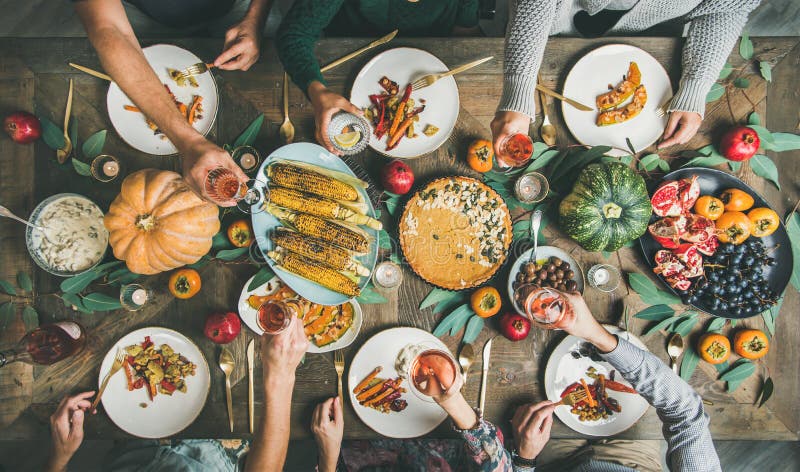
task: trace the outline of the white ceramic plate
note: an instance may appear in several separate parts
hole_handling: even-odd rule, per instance
[[[424,401],[412,392],[406,381],[402,382],[407,391],[402,396],[408,403],[407,408],[400,412],[383,413],[368,407],[361,406],[351,390],[377,366],[383,366],[379,377],[389,379],[399,376],[395,368],[396,357],[407,344],[432,343],[441,349],[449,352],[447,346],[429,332],[420,329],[407,327],[399,327],[385,330],[373,336],[361,347],[353,359],[347,374],[348,396],[359,418],[368,426],[381,435],[393,438],[415,438],[429,433],[445,420],[447,416],[443,409],[433,402]]]
[[[553,256],[557,257],[570,264],[570,268],[575,272],[573,279],[577,284],[577,291],[583,294],[585,285],[583,272],[579,263],[570,255],[561,249],[553,246],[539,246],[537,249],[537,259],[548,259]],[[516,275],[521,269],[522,264],[529,260],[533,247],[518,257],[512,266],[508,276],[507,289],[509,299],[513,301],[514,297],[513,283],[516,279]],[[525,314],[513,303],[515,310],[520,314]]]
[[[199,87],[184,86],[180,87],[169,77],[168,68],[180,70],[194,64],[204,62],[194,54],[177,46],[164,44],[158,44],[142,49],[145,57],[162,83],[166,84],[179,101],[188,105],[192,100],[193,95],[203,96],[202,104],[203,108],[202,118],[193,124],[194,128],[204,136],[208,134],[216,118],[219,104],[219,97],[216,83],[212,73],[206,73],[195,76]],[[107,105],[109,117],[118,135],[133,148],[146,153],[156,155],[169,155],[177,153],[175,146],[167,139],[163,139],[149,128],[143,114],[124,110],[123,105],[134,105],[116,83],[112,82],[107,93]]]
[[[564,86],[563,94],[595,109],[596,96],[608,91],[608,85],[616,86],[627,72],[630,61],[636,62],[641,72],[641,82],[646,88],[648,97],[646,105],[638,116],[624,123],[600,127],[594,124],[599,111],[581,111],[562,101],[562,111],[567,126],[578,142],[590,146],[606,145],[614,147],[608,154],[617,155],[631,154],[625,141],[628,137],[637,152],[649,147],[662,135],[668,116],[658,117],[655,112],[664,101],[673,94],[669,77],[663,66],[652,56],[640,48],[623,44],[611,44],[593,50],[580,59],[568,73]]]
[[[196,365],[196,374],[185,378],[187,389],[186,393],[176,392],[171,395],[158,394],[151,402],[145,387],[132,391],[128,391],[125,373],[121,370],[111,378],[101,401],[106,412],[112,421],[123,430],[132,435],[143,438],[162,438],[176,434],[192,424],[204,407],[210,388],[210,374],[207,362],[199,348],[185,336],[173,330],[161,327],[145,327],[132,332],[124,336],[108,351],[101,364],[98,379],[98,386],[113,364],[117,349],[140,343],[148,336],[155,345],[169,344],[175,352],[181,354]]]
[[[557,345],[547,362],[545,373],[545,389],[547,397],[550,401],[556,402],[560,400],[560,395],[566,387],[583,378],[589,383],[595,381],[585,375],[586,370],[591,366],[607,377],[614,368],[607,362],[595,362],[585,356],[575,360],[569,352],[577,350],[584,341],[579,338],[570,335]],[[582,434],[601,437],[613,436],[626,430],[636,423],[644,414],[649,407],[647,401],[639,395],[613,391],[609,389],[607,394],[619,402],[622,411],[600,421],[586,422],[579,421],[577,416],[571,413],[569,406],[558,406],[554,412],[565,425]],[[624,338],[638,347],[647,350],[643,343],[635,336],[614,326],[603,325],[610,332]],[[617,370],[615,377],[615,381],[631,386]]]
[[[415,101],[415,107],[422,105],[421,100],[425,100],[425,110],[420,113],[420,121],[414,126],[419,137],[411,139],[404,137],[393,150],[385,151],[389,133],[379,140],[372,133],[369,146],[379,153],[396,158],[416,158],[435,151],[448,139],[456,124],[460,107],[458,90],[455,80],[451,76],[439,80],[431,86],[412,92],[411,96]],[[355,78],[351,91],[350,100],[354,105],[362,109],[371,106],[369,95],[385,92],[378,82],[384,76],[397,83],[399,88],[398,94],[401,96],[407,84],[428,74],[447,72],[449,69],[440,59],[428,52],[419,49],[402,47],[388,50],[377,55],[364,66]],[[430,138],[421,132],[428,123],[437,127],[439,131]]]
[[[238,304],[238,311],[239,315],[248,327],[258,335],[262,335],[264,332],[258,324],[258,310],[251,307],[247,300],[252,295],[264,296],[274,293],[281,287],[283,283],[278,277],[274,277],[264,284],[251,291],[247,289],[253,279],[252,276],[245,284],[241,293]],[[363,314],[359,303],[354,299],[349,302],[353,307],[353,321],[352,325],[343,335],[340,339],[335,342],[322,347],[318,347],[310,342],[307,353],[323,353],[341,349],[350,345],[356,338],[361,328],[363,321]]]
[[[320,146],[312,143],[293,143],[277,149],[265,159],[255,178],[259,181],[256,186],[262,186],[261,182],[266,182],[265,169],[274,160],[284,159],[308,163],[356,176],[346,163]],[[278,268],[271,259],[266,258],[267,262],[272,270],[297,293],[304,298],[315,303],[323,305],[339,305],[350,299],[345,295],[335,292],[294,274]],[[252,224],[258,247],[265,255],[273,246],[272,242],[267,236],[274,228],[281,225],[279,220],[266,211],[252,213]],[[373,239],[369,251],[366,255],[357,258],[371,273],[377,261],[378,248],[377,244],[378,232],[365,226],[360,226]],[[368,208],[367,214],[373,218],[376,214],[369,196],[363,192]],[[370,277],[361,277],[359,284],[362,289],[369,281]]]

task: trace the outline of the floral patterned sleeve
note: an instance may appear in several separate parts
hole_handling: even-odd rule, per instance
[[[467,430],[460,430],[454,426],[454,430],[461,435],[466,444],[466,451],[476,466],[474,469],[482,472],[499,471],[528,472],[533,472],[534,468],[512,466],[512,455],[504,448],[504,440],[502,432],[491,423],[484,420],[479,414],[480,419],[478,424],[475,428]]]

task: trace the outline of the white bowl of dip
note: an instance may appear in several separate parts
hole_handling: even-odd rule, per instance
[[[85,196],[72,193],[61,193],[49,197],[40,203],[33,211],[29,219],[35,225],[45,227],[47,235],[37,229],[26,227],[26,242],[29,253],[36,264],[51,274],[64,277],[70,277],[90,270],[98,265],[104,257],[108,246],[109,235],[103,223],[103,213],[99,206]]]

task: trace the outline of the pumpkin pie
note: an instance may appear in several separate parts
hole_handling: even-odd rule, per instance
[[[415,273],[428,282],[439,287],[451,290],[460,290],[476,287],[491,278],[504,262],[513,237],[510,213],[503,199],[490,187],[475,179],[459,176],[438,179],[430,183],[411,197],[404,209],[399,226],[400,245],[406,259]]]

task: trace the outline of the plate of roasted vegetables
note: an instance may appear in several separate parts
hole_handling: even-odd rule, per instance
[[[215,120],[219,104],[219,97],[216,82],[212,74],[208,72],[185,79],[179,78],[178,71],[203,61],[191,52],[174,45],[159,44],[143,48],[144,56],[163,85],[178,111],[190,125],[203,135],[208,135]],[[107,95],[107,107],[109,117],[118,135],[133,148],[146,153],[156,155],[167,155],[176,154],[177,150],[151,118],[144,115],[116,83],[112,82],[109,87]]]
[[[340,305],[358,296],[369,280],[377,259],[377,237],[382,225],[375,217],[376,213],[367,194],[368,183],[356,177],[346,163],[320,146],[309,143],[295,143],[281,147],[268,156],[256,177],[267,185],[269,198],[266,211],[253,213],[252,220],[258,246],[271,268],[289,287],[302,297],[314,303],[327,306]]]
[[[589,146],[606,145],[614,147],[610,154],[622,155],[631,153],[627,139],[637,152],[647,148],[659,139],[667,122],[668,114],[659,117],[656,110],[672,96],[672,89],[669,77],[663,66],[651,55],[640,48],[623,44],[610,44],[593,50],[578,60],[568,74],[564,84],[563,94],[577,101],[592,107],[594,111],[582,111],[562,101],[562,107],[565,123],[578,142]]]
[[[568,336],[557,345],[547,362],[545,373],[545,390],[549,401],[558,402],[568,395],[576,393],[581,400],[571,405],[563,405],[556,407],[555,413],[564,424],[582,434],[605,437],[614,435],[624,431],[637,422],[649,407],[648,401],[641,397],[613,366],[602,359],[592,345],[574,336]],[[647,349],[637,337],[614,326],[604,325],[607,330],[643,349]]]
[[[374,150],[389,157],[402,158],[416,158],[435,151],[447,140],[455,126],[459,113],[460,103],[457,85],[452,76],[442,78],[430,86],[417,90],[411,90],[411,82],[426,75],[445,72],[450,69],[439,59],[425,50],[403,47],[387,50],[377,55],[364,66],[355,78],[349,100],[364,111],[365,118],[371,123],[373,131],[369,145]]]
[[[147,327],[132,332],[123,337],[108,351],[101,364],[98,377],[99,384],[111,368],[118,350],[126,351],[122,369],[111,378],[102,399],[103,408],[114,423],[129,434],[143,438],[160,438],[173,435],[188,427],[197,417],[205,405],[210,386],[210,374],[208,365],[200,349],[185,336],[173,330],[160,327]]]
[[[363,320],[363,314],[360,306],[356,300],[350,300],[340,305],[324,306],[309,301],[301,297],[278,277],[275,277],[261,285],[249,290],[253,277],[246,282],[238,303],[238,311],[241,318],[250,329],[259,335],[263,334],[262,321],[263,312],[259,308],[265,303],[271,300],[298,300],[302,309],[301,318],[307,338],[310,342],[307,353],[322,353],[341,349],[350,345],[356,338],[360,330]]]
[[[434,401],[427,401],[410,392],[407,356],[402,355],[410,346],[423,344],[447,351],[447,346],[440,340],[428,332],[420,329],[407,327],[399,327],[385,330],[378,333],[365,342],[353,358],[347,373],[347,394],[358,417],[368,426],[381,435],[393,438],[413,438],[427,434],[443,422],[448,416]]]

